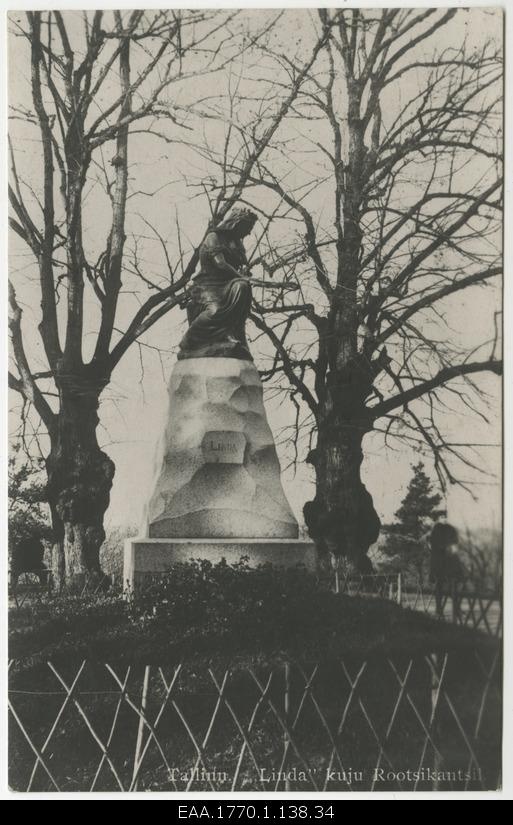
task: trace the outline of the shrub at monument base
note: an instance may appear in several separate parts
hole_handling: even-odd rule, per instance
[[[10,657],[24,670],[46,661],[95,659],[108,662],[171,664],[184,661],[234,663],[265,663],[291,658],[309,661],[354,653],[363,656],[373,653],[410,655],[442,649],[486,647],[496,644],[482,634],[438,622],[421,613],[405,610],[390,602],[337,595],[320,587],[312,575],[301,569],[278,570],[268,567],[249,571],[244,563],[235,566],[196,562],[176,566],[166,578],[155,582],[131,599],[123,599],[121,594],[61,596],[25,606],[12,613],[10,623]]]

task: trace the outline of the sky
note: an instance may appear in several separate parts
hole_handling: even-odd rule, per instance
[[[101,403],[99,441],[115,462],[116,472],[106,523],[113,525],[138,525],[151,490],[157,444],[167,416],[167,384],[175,358],[177,344],[184,330],[184,319],[178,311],[165,316],[144,339],[142,347],[133,347],[119,365]],[[202,185],[214,173],[210,160],[178,142],[168,144],[146,134],[134,134],[130,144],[131,196],[128,203],[128,248],[133,248],[132,232],[138,236],[140,263],[151,278],[162,284],[166,277],[161,247],[151,236],[153,226],[158,228],[176,258],[178,222],[184,249],[191,249],[201,237],[210,213]],[[450,488],[447,497],[448,519],[461,526],[496,528],[500,527],[500,456],[501,424],[500,385],[496,378],[484,376],[481,383],[489,392],[487,422],[469,413],[446,416],[445,421],[451,440],[466,439],[491,446],[475,448],[479,465],[490,474],[484,481],[469,470],[474,498],[460,488]],[[372,434],[365,438],[362,474],[382,521],[390,521],[399,505],[419,453],[404,446],[395,450],[383,448],[381,440]],[[501,296],[497,289],[461,294],[446,306],[447,322],[461,346],[489,338],[490,320]],[[34,287],[34,268],[26,249],[14,237],[10,247],[10,267],[24,311],[24,330],[34,369],[45,368],[37,333],[38,301]],[[466,38],[468,45],[476,45],[489,34],[500,38],[501,13],[474,9],[462,20],[454,22],[438,35],[438,49]],[[85,209],[86,243],[92,258],[108,227],[108,204],[98,185],[92,179]],[[11,126],[17,160],[25,178],[36,187],[40,168],[37,135],[18,121]],[[288,41],[302,59],[312,45],[311,11],[288,11],[279,23],[278,42]],[[200,85],[175,84],[172,101],[185,108],[200,91],[203,99],[210,100],[237,80],[225,71],[202,76]],[[29,105],[27,52],[19,38],[10,37],[10,102]],[[300,521],[302,505],[314,495],[313,476],[310,468],[301,462],[296,468],[290,467],[283,474],[284,489]],[[283,467],[289,463],[290,449],[281,443],[280,433],[293,421],[294,409],[290,403],[282,403],[269,392],[266,406]],[[226,124],[210,121],[200,135],[197,119],[191,116],[192,141],[216,149],[226,132]],[[118,326],[124,329],[139,302],[152,292],[139,289],[133,295],[133,279],[127,278],[126,292],[121,302]],[[273,12],[245,13],[240,31],[250,32]],[[85,353],[94,340],[95,314],[93,298],[88,296],[89,332],[84,343]],[[400,86],[390,105],[401,105],[412,87]],[[314,207],[322,214],[323,187],[313,197]],[[243,66],[245,77],[252,77],[251,90],[258,67]],[[265,362],[258,342],[253,349],[257,366]],[[114,149],[106,147],[105,162],[107,166]],[[16,409],[11,421],[11,433],[17,428]],[[429,453],[424,460],[430,466]]]

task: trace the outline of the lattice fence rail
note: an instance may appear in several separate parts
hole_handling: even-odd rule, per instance
[[[436,586],[418,582],[414,585],[404,586],[401,573],[362,575],[355,574],[339,575],[336,570],[332,578],[332,588],[336,593],[367,598],[380,598],[393,601],[405,608],[426,613],[438,619],[474,629],[495,637],[501,637],[503,624],[502,596],[500,592],[485,592],[476,587],[472,581],[466,580],[450,585],[450,583],[437,590]]]
[[[10,787],[22,791],[191,790],[294,791],[427,790],[496,789],[500,782],[500,681],[499,654],[437,654],[399,659],[380,658],[305,665],[286,663],[269,668],[209,669],[205,667],[135,667],[84,662],[77,665],[48,663],[33,671],[11,662],[9,700],[10,722]]]

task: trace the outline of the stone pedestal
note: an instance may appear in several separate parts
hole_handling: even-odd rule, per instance
[[[147,516],[148,536],[154,538],[188,537],[199,538],[298,538],[298,525],[282,489],[279,462],[264,407],[261,381],[253,362],[230,358],[192,358],[180,361],[175,365],[169,387],[169,414],[157,464],[157,477]]]
[[[169,412],[157,459],[154,491],[148,506],[145,520],[147,527],[146,537],[126,542],[124,579],[136,584],[146,576],[169,570],[174,562],[205,558],[215,563],[223,558],[230,563],[248,555],[252,566],[268,562],[282,566],[304,565],[310,569],[315,569],[315,552],[313,543],[298,540],[298,525],[282,488],[279,462],[263,403],[263,391],[259,375],[252,361],[225,357],[186,358],[175,365],[169,385]]]
[[[234,564],[247,557],[250,568],[268,564],[283,568],[301,566],[314,573],[317,568],[317,556],[314,544],[309,541],[284,539],[208,539],[202,540],[186,539],[143,539],[126,539],[124,557],[124,584],[133,590],[152,580],[160,574],[169,572],[175,563],[184,563],[194,560],[209,560],[213,565],[224,559],[229,564]]]

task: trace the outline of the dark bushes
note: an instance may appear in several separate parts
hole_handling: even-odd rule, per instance
[[[29,666],[38,662],[65,658],[134,663],[172,663],[189,660],[210,662],[214,660],[264,663],[289,658],[309,661],[350,654],[364,656],[372,653],[413,655],[427,651],[495,644],[482,635],[438,622],[422,614],[402,609],[391,602],[336,595],[322,588],[313,576],[302,569],[277,570],[268,566],[250,571],[245,563],[233,566],[222,563],[215,565],[203,561],[176,565],[168,576],[151,584],[135,597],[124,600],[121,593],[51,597],[12,612],[10,626],[10,657]]]

